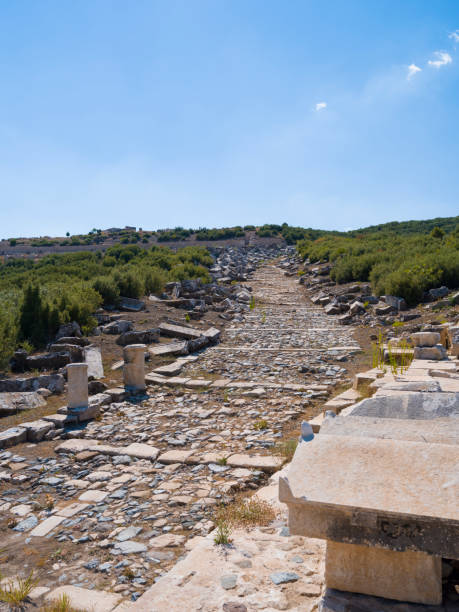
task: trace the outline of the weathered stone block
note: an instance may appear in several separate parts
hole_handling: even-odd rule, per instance
[[[434,332],[418,332],[411,335],[410,338],[412,342],[415,347],[433,347],[441,342],[441,337],[440,333]]]
[[[349,544],[343,544],[328,540],[326,553],[325,580],[327,587],[335,589],[372,595],[396,600],[435,605],[440,604],[442,600],[442,588],[441,557],[413,551],[398,552],[379,548]]]

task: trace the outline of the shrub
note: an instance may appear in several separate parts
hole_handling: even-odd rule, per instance
[[[120,294],[120,290],[118,285],[116,281],[111,277],[99,277],[93,282],[93,286],[94,290],[98,292],[102,298],[104,305],[117,305]]]

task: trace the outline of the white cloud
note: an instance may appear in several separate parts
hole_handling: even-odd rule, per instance
[[[435,53],[434,51],[435,60],[429,60],[428,63],[431,66],[438,68],[446,65],[452,63],[452,58],[450,54],[446,52],[442,51],[436,51]]]
[[[315,110],[318,111],[325,109],[327,107],[327,103],[325,102],[320,102],[315,105]]]
[[[408,73],[407,78],[410,79],[417,73],[422,71],[422,69],[416,65],[414,64],[412,64],[408,66]]]
[[[455,31],[449,34],[449,38],[453,40],[454,42],[458,43],[459,41],[459,30],[455,30]]]

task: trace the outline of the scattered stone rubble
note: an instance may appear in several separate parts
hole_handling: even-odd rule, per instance
[[[0,435],[0,509],[11,525],[5,533],[7,550],[26,540],[32,544],[40,538],[55,542],[56,547],[69,546],[69,558],[50,568],[40,586],[54,590],[57,582],[65,592],[88,593],[96,611],[106,609],[96,604],[101,590],[112,591],[106,602],[135,601],[186,553],[190,539],[207,537],[213,526],[212,517],[219,503],[231,501],[238,492],[259,489],[284,461],[270,450],[306,414],[314,415],[316,402],[323,402],[336,384],[348,381],[345,362],[359,347],[352,338],[351,328],[342,328],[316,307],[305,304],[292,273],[299,263],[290,255],[277,265],[263,265],[250,279],[255,306],[243,308],[243,319],[225,331],[218,345],[219,330],[191,333],[191,326],[183,326],[178,337],[175,323],[168,323],[172,342],[134,349],[142,358],[127,356],[133,346],[125,346],[125,384],[131,389],[115,388],[90,396],[84,383],[86,364],[70,364],[68,404],[54,414],[21,426]],[[320,558],[303,567],[300,538],[291,544],[282,529],[286,519],[280,519],[279,526],[259,531],[259,542],[252,551],[255,576],[263,557],[254,557],[267,547],[286,560],[272,565],[266,581],[258,580],[246,588],[253,600],[260,599],[259,610],[285,605],[283,564],[303,577],[319,572]],[[204,336],[210,344],[200,355],[183,355],[173,363],[145,374],[145,391],[136,378],[144,372],[143,354],[161,347],[197,341]],[[40,446],[26,444],[16,453],[13,444],[56,438],[55,455],[40,455]],[[308,601],[319,594],[321,578],[307,579],[303,597]],[[214,576],[217,585],[232,583],[233,579]],[[54,500],[52,507],[46,507],[41,501],[46,495]],[[222,595],[232,590],[220,585]],[[322,549],[311,543],[311,552]],[[269,584],[269,596],[262,593]]]
[[[359,348],[350,326],[342,327],[338,317],[331,317],[318,305],[305,303],[297,283],[298,261],[291,251],[274,265],[254,266],[267,258],[266,253],[231,249],[220,252],[212,272],[221,282],[207,286],[174,284],[163,301],[203,300],[185,305],[193,320],[203,303],[232,322],[222,333],[215,329],[196,332],[193,327],[170,319],[157,328],[172,341],[158,344],[155,329],[151,338],[136,336],[124,348],[124,378],[125,386],[88,395],[89,362],[69,365],[67,405],[51,415],[0,434],[0,513],[10,528],[3,531],[2,549],[13,558],[18,547],[46,541],[58,551],[65,547],[68,554],[48,567],[30,598],[39,604],[67,593],[74,607],[101,612],[188,610],[238,612],[283,610],[337,612],[346,609],[415,611],[409,603],[398,609],[373,596],[383,594],[411,601],[438,601],[438,559],[443,558],[445,602],[424,609],[451,612],[459,599],[452,591],[457,569],[457,490],[457,479],[452,472],[459,435],[455,427],[459,378],[456,361],[443,359],[445,346],[454,354],[459,344],[457,327],[451,326],[413,341],[421,348],[436,349],[436,361],[416,360],[402,377],[373,370],[355,377],[354,387],[328,400],[335,385],[350,382],[345,363]],[[219,503],[232,501],[239,492],[251,491],[277,508],[277,520],[268,527],[234,531],[231,546],[215,546],[212,517]],[[304,519],[306,503],[297,489],[306,486],[327,494],[326,507],[356,492],[372,500],[351,499],[350,524],[337,514],[339,534],[333,533],[333,520],[325,532]],[[401,503],[414,490],[409,479],[384,487],[388,473],[393,480],[400,469],[387,450],[406,445],[398,456],[423,494],[404,513],[414,513],[414,531],[397,528],[399,508],[392,508],[383,493]],[[306,415],[315,416],[320,401],[324,411],[310,421],[316,434],[312,442],[301,442],[292,464],[279,472],[283,459],[270,449]],[[118,315],[99,315],[100,332],[115,322],[118,335],[135,332]],[[145,373],[145,354],[177,356],[176,360]],[[381,460],[380,481],[361,468],[370,463],[374,448]],[[438,541],[415,528],[426,511],[422,504],[430,504],[427,525]],[[372,506],[382,513],[383,540],[374,525]],[[39,440],[54,440],[54,452],[40,452]],[[324,566],[327,585],[372,594],[364,595],[324,588]],[[209,299],[222,284],[231,293]],[[386,573],[398,563],[404,573]],[[432,493],[429,477],[440,485]],[[364,567],[374,568],[374,573],[362,575]],[[277,501],[279,482],[283,502]],[[410,445],[423,446],[413,454]],[[227,298],[229,308],[218,309]],[[33,569],[25,560],[23,571]],[[387,574],[396,578],[388,585]]]

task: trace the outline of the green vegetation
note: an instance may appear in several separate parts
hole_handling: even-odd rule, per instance
[[[221,228],[219,229],[215,228],[211,229],[203,228],[199,228],[196,234],[196,240],[201,241],[218,240],[236,238],[245,236],[245,232],[241,226],[237,226],[230,228]]]
[[[193,229],[185,229],[181,227],[177,227],[172,230],[158,230],[157,237],[158,242],[175,241],[182,241],[188,239],[193,233]]]
[[[212,265],[213,259],[204,247],[186,247],[176,253],[165,247],[155,245],[148,251],[137,245],[118,245],[101,252],[82,252],[59,255],[48,255],[36,261],[25,259],[11,259],[0,265],[0,369],[4,369],[15,348],[25,341],[40,349],[52,339],[61,324],[71,321],[77,321],[87,334],[96,324],[93,314],[100,305],[116,305],[119,296],[137,298],[147,294],[161,292],[166,282],[197,278],[205,282],[210,282],[208,267]]]
[[[37,584],[38,581],[34,578],[33,571],[25,578],[19,577],[15,579],[11,578],[6,580],[3,583],[3,577],[0,573],[0,581],[2,581],[2,586],[0,586],[0,601],[7,603],[13,609],[18,608],[23,605],[24,602],[32,590]]]
[[[292,227],[285,223],[281,225],[271,224],[266,224],[258,228],[256,233],[260,237],[279,237],[284,238],[288,245],[293,245],[298,241],[303,239],[314,240],[323,235],[330,233],[323,230],[315,230],[311,228]]]
[[[217,545],[228,545],[231,541],[231,528],[229,524],[226,520],[222,519],[217,519],[215,523],[216,526],[214,538],[214,543]]]
[[[288,461],[291,461],[292,459],[298,444],[298,438],[294,439],[289,439],[282,441],[272,448],[273,454],[283,458]]]
[[[411,307],[421,302],[425,291],[443,285],[453,288],[459,287],[459,217],[449,219],[397,224],[397,231],[390,231],[383,229],[372,232],[364,230],[360,233],[351,232],[346,235],[325,235],[315,240],[302,240],[296,245],[302,257],[309,258],[311,262],[328,261],[334,264],[330,277],[338,283],[357,281],[370,281],[374,292],[378,295],[386,294],[403,297]],[[412,231],[421,227],[425,233]]]

